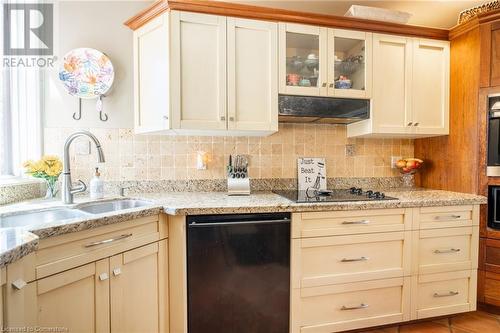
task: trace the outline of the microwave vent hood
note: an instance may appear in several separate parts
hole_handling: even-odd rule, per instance
[[[362,99],[355,99],[337,98],[323,97],[301,96],[279,95],[279,122],[304,123],[319,123],[342,124],[347,124],[370,118],[370,101]]]

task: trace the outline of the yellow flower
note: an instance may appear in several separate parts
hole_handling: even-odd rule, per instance
[[[38,160],[40,161],[35,162],[32,167],[32,171],[33,173],[40,172],[45,172],[46,168],[47,170],[47,164],[42,160]]]
[[[40,178],[44,178],[44,176],[57,177],[61,174],[63,167],[62,163],[58,157],[54,155],[44,155],[41,159],[37,161],[29,160],[23,163],[23,165],[26,169],[27,173]]]

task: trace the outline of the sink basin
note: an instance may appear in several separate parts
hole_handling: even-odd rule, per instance
[[[56,208],[58,209],[53,209],[35,212],[29,212],[21,213],[0,217],[0,227],[3,228],[18,227],[22,227],[31,225],[42,224],[56,221],[81,217],[90,215],[86,213],[78,210],[64,208]]]
[[[98,214],[116,211],[132,208],[142,207],[152,205],[152,203],[148,201],[143,200],[127,199],[118,200],[103,202],[98,202],[85,204],[78,207],[78,209],[84,212],[94,214]]]

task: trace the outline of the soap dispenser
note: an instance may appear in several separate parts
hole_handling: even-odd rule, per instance
[[[102,199],[104,196],[104,183],[100,176],[99,168],[96,167],[94,177],[91,179],[90,184],[90,198],[93,199]]]

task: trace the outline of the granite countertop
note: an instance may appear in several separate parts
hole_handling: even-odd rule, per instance
[[[258,192],[248,196],[228,196],[226,192],[188,192],[166,193],[147,193],[134,195],[134,198],[152,201],[152,205],[113,212],[93,215],[47,223],[15,228],[0,228],[0,267],[4,266],[37,249],[38,240],[63,234],[75,232],[147,216],[158,214],[163,211],[168,214],[177,215],[283,212],[319,211],[326,210],[349,210],[416,207],[427,206],[442,206],[476,204],[484,204],[488,201],[484,196],[435,190],[415,189],[390,189],[385,191],[386,195],[398,198],[398,200],[349,202],[309,203],[295,203],[285,198],[270,192]],[[41,200],[29,201],[0,207],[0,219],[4,216],[21,211],[34,211],[62,206],[60,202],[56,201],[49,202]],[[76,204],[68,207],[76,207],[89,200],[85,198],[79,198]],[[114,199],[111,197],[104,200]]]

